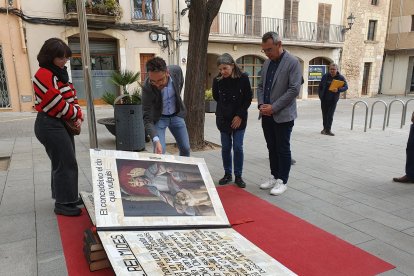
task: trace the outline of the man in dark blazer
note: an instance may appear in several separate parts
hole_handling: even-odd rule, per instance
[[[409,136],[407,143],[406,150],[406,156],[405,175],[401,177],[397,177],[393,178],[394,183],[395,182],[406,183],[414,183],[414,111],[412,114],[411,121],[412,123],[410,127]]]
[[[338,100],[339,100],[340,93],[344,92],[348,90],[348,86],[345,77],[338,72],[338,65],[332,62],[329,66],[329,72],[324,75],[321,80],[319,84],[318,94],[321,101],[321,106],[323,121],[323,129],[320,133],[324,135],[335,136],[335,135],[331,130],[334,115]],[[337,88],[331,88],[331,83],[335,80],[344,82],[342,86]]]
[[[144,117],[144,122],[146,131],[150,136],[153,142],[154,148],[154,153],[160,154],[164,154],[166,149],[165,131],[168,127],[177,142],[179,150],[181,156],[190,156],[190,147],[189,138],[184,118],[186,114],[186,109],[180,95],[184,82],[183,74],[181,68],[175,65],[171,65],[167,67],[166,63],[161,57],[155,57],[147,62],[146,67],[148,74],[143,86],[142,100]]]
[[[258,107],[260,112],[259,119],[261,118],[263,131],[269,153],[271,175],[268,181],[260,185],[260,189],[270,189],[270,195],[279,195],[286,191],[291,164],[290,138],[294,123],[297,116],[296,98],[299,94],[302,81],[302,72],[300,64],[297,58],[285,50],[283,48],[281,40],[278,34],[274,32],[268,32],[263,35],[262,40],[262,51],[269,58],[264,62],[261,74],[261,81],[258,86],[257,91]]]

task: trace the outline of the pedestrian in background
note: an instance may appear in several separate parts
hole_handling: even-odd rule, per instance
[[[336,107],[339,99],[340,93],[344,92],[348,90],[348,86],[344,76],[339,73],[337,64],[331,63],[329,66],[329,72],[324,75],[321,80],[319,86],[318,92],[321,103],[322,114],[323,120],[323,129],[320,133],[325,135],[334,136],[335,134],[331,132],[331,128]],[[343,86],[333,88],[331,85],[334,80],[339,81]]]
[[[153,142],[154,148],[154,153],[160,154],[164,154],[166,150],[166,143],[165,136],[166,128],[169,128],[177,143],[180,156],[190,156],[190,147],[189,138],[184,118],[186,115],[186,109],[180,95],[184,82],[183,74],[181,68],[176,65],[171,65],[167,67],[166,63],[161,57],[155,57],[147,62],[146,65],[148,76],[144,83],[142,97],[144,123],[146,131],[150,136]]]
[[[221,149],[223,166],[225,174],[223,178],[219,180],[219,184],[223,185],[232,181],[233,163],[234,167],[235,183],[241,188],[245,188],[246,184],[242,178],[243,165],[244,159],[243,144],[248,115],[248,109],[252,100],[252,92],[250,82],[247,74],[242,73],[240,69],[230,54],[226,53],[217,58],[217,64],[219,72],[218,76],[214,78],[212,86],[213,98],[217,101],[216,116],[216,123],[217,127],[220,132],[222,151]],[[233,159],[232,156],[232,149],[233,151]]]
[[[44,146],[52,164],[51,173],[51,182],[52,198],[56,200],[54,211],[57,214],[68,216],[76,216],[81,214],[81,210],[77,205],[83,204],[78,195],[78,166],[76,158],[74,137],[65,126],[65,121],[71,121],[76,127],[80,127],[83,121],[83,114],[78,102],[75,88],[69,81],[67,69],[65,65],[68,60],[72,56],[72,52],[65,42],[57,38],[52,38],[45,41],[37,57],[40,67],[33,78],[33,83],[35,95],[35,108],[38,112],[36,119],[34,128],[36,137]]]
[[[260,189],[270,189],[270,195],[280,195],[286,191],[291,165],[291,159],[290,140],[291,134],[297,114],[296,98],[299,94],[302,81],[302,72],[298,59],[282,48],[282,42],[279,35],[274,32],[268,32],[263,35],[262,40],[262,51],[269,58],[264,62],[261,74],[261,81],[258,85],[257,92],[258,107],[260,112],[259,116],[262,120],[262,127],[267,146],[269,152],[269,156],[271,175],[268,181],[260,185]]]
[[[406,157],[405,174],[404,176],[396,178],[392,178],[394,182],[407,183],[414,183],[414,111],[412,114],[411,121],[412,123],[410,127],[409,137],[407,142],[406,153]]]

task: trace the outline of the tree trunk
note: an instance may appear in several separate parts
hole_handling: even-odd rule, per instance
[[[204,138],[205,106],[204,104],[205,84],[205,80],[207,60],[207,55],[208,39],[211,25],[213,20],[218,13],[223,0],[197,0],[191,2],[191,6],[189,10],[189,20],[190,24],[189,33],[188,56],[187,67],[185,82],[184,100],[187,110],[186,122],[188,130],[190,143],[192,149],[202,149],[205,143]]]

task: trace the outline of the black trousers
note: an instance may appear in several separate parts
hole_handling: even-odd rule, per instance
[[[271,172],[275,179],[279,179],[283,180],[283,183],[286,184],[288,180],[291,166],[291,160],[290,139],[292,130],[294,125],[294,121],[291,121],[283,123],[276,123],[272,116],[262,116],[262,126],[269,153],[270,168]]]
[[[76,158],[74,138],[73,135],[69,134],[61,120],[49,116],[44,113],[38,113],[35,123],[35,134],[37,138],[44,146],[51,161],[51,184],[52,198],[55,198],[57,203],[74,203],[78,198],[78,167]]]
[[[405,169],[407,177],[412,180],[414,179],[414,124],[411,124],[410,129],[409,136],[406,149],[406,164]]]
[[[327,101],[321,100],[321,105],[323,122],[323,126],[325,130],[331,130],[332,123],[333,121],[333,117],[336,109],[337,103],[337,101]]]

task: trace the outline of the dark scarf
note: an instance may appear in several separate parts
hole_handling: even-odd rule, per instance
[[[58,80],[65,84],[68,83],[69,79],[68,73],[67,71],[67,67],[61,68],[53,64],[43,64],[45,65],[40,65],[40,66],[49,70],[58,78]]]

